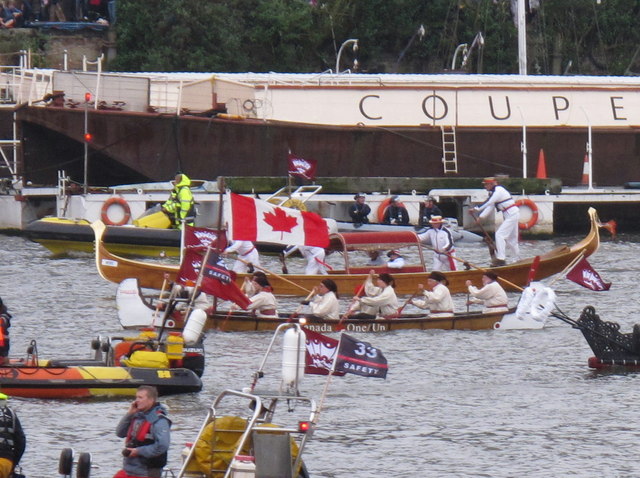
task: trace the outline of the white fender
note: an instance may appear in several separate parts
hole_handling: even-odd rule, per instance
[[[540,329],[544,327],[546,320],[549,316],[555,305],[556,296],[554,291],[540,282],[533,282],[530,286],[526,287],[523,291],[515,313],[505,315],[502,320],[494,325],[494,329],[502,330],[525,329]]]
[[[284,333],[283,340],[282,367],[282,377],[283,387],[291,391],[297,390],[297,385],[304,375],[306,343],[306,334],[300,329],[296,327],[291,327]]]
[[[118,314],[118,318],[123,328],[129,328],[148,327],[153,326],[156,318],[154,309],[144,302],[140,294],[140,290],[137,279],[133,278],[127,278],[121,282],[118,286],[116,294],[116,303]]]
[[[544,287],[537,292],[531,304],[530,314],[533,319],[537,321],[544,322],[549,316],[555,305],[556,294],[550,287]]]
[[[205,311],[201,309],[194,309],[189,316],[184,327],[182,334],[184,339],[185,345],[192,345],[197,343],[200,339],[207,319],[207,315]]]

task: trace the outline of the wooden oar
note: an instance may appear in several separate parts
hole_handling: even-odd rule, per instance
[[[154,323],[150,324],[154,327],[156,319],[158,316],[159,310],[162,303],[162,298],[166,290],[169,275],[166,272],[163,276],[163,281],[161,289],[155,311],[153,316],[154,318]]]
[[[286,263],[286,258],[283,252],[282,251],[279,255],[279,258],[282,265],[282,273],[284,274],[288,274],[288,269]]]
[[[308,304],[308,303],[311,299],[316,293],[315,287],[301,303],[297,308],[290,316],[290,320],[295,319],[299,314],[303,307]]]
[[[281,275],[260,266],[253,264],[253,267],[273,276],[290,284],[310,294],[310,290],[294,282]],[[251,262],[238,258],[238,260],[248,265]]]
[[[360,295],[364,289],[366,284],[366,279],[360,286],[356,292],[355,296],[346,312],[342,316],[336,326],[336,331],[340,331],[344,330],[343,322],[349,315],[357,302],[357,299]]]
[[[475,269],[479,270],[483,272],[486,272],[490,271],[495,273],[495,270],[481,267],[465,260],[450,254],[451,258],[462,263],[467,264]],[[508,285],[520,291],[524,290],[523,288],[508,280],[502,277],[498,276],[498,280],[499,280]]]
[[[470,209],[469,212],[474,219],[477,225],[480,227],[481,231],[485,237],[485,242],[488,246],[491,259],[495,261],[495,256],[496,248],[495,244],[493,240],[484,228],[478,217],[477,217],[472,209]]]
[[[397,318],[401,316],[402,312],[406,306],[410,304],[413,299],[422,292],[422,289],[419,289],[416,291],[406,300],[402,306],[398,308],[395,314],[391,315],[386,318]]]

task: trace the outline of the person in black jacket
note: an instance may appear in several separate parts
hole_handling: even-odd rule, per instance
[[[26,445],[26,438],[18,416],[12,409],[7,406],[7,395],[0,393],[0,478],[8,478],[12,476],[15,468],[19,463],[24,453]]]
[[[408,212],[406,208],[403,204],[398,201],[398,196],[391,196],[389,204],[385,211],[382,223],[384,224],[405,225],[409,224],[409,217]]]
[[[426,196],[423,202],[420,206],[419,217],[418,225],[422,227],[430,227],[429,222],[432,216],[442,216],[442,212],[438,206],[436,205],[435,200],[432,196]]]
[[[365,203],[365,197],[364,193],[357,193],[354,196],[355,203],[349,208],[349,214],[354,224],[368,224],[369,220],[368,216],[371,211],[370,207]]]

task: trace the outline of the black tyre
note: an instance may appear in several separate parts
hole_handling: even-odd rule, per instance
[[[89,478],[91,471],[91,453],[81,453],[78,459],[76,475],[77,478]]]
[[[60,455],[58,472],[60,475],[69,476],[71,475],[73,466],[73,457],[74,453],[72,448],[66,448],[62,450]]]

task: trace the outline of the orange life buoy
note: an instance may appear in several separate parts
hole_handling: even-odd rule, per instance
[[[131,212],[130,208],[128,204],[123,198],[119,197],[111,197],[105,201],[102,207],[101,212],[101,218],[104,223],[108,225],[119,226],[124,225],[128,223],[131,217]],[[122,208],[124,213],[122,219],[118,222],[111,221],[109,217],[108,212],[109,208],[115,204],[119,205]]]
[[[377,210],[377,215],[378,223],[383,223],[385,212],[391,201],[391,197],[384,199],[379,206]],[[399,206],[404,206],[403,203],[398,201],[397,204]]]
[[[538,223],[539,213],[537,205],[530,199],[518,199],[515,203],[518,207],[525,206],[531,210],[531,218],[526,222],[519,222],[519,230],[527,230],[531,228]]]

